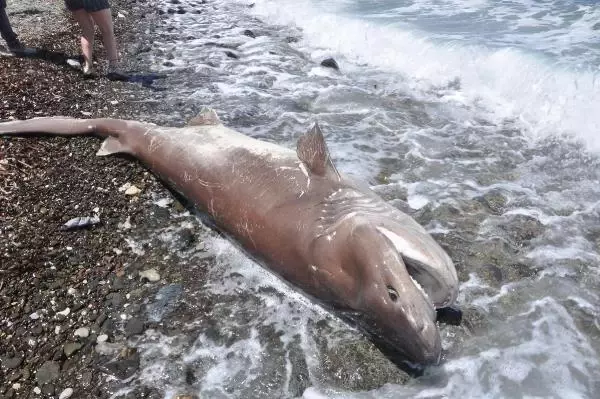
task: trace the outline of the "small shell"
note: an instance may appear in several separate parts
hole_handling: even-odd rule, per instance
[[[83,217],[78,217],[71,219],[65,223],[62,227],[63,230],[69,230],[91,226],[100,223],[100,217],[96,215],[90,217],[89,216]]]

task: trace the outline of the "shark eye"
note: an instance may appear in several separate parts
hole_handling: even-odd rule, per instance
[[[388,285],[387,288],[390,299],[394,302],[396,302],[398,298],[398,293],[395,288],[390,285]]]

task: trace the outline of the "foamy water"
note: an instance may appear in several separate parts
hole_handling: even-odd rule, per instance
[[[374,390],[351,389],[323,376],[322,360],[331,348],[360,344],[362,335],[334,318],[245,257],[227,242],[215,237],[206,244],[218,253],[216,265],[198,290],[204,295],[219,299],[210,317],[192,321],[193,338],[148,335],[141,343],[143,372],[140,383],[164,388],[166,397],[174,397],[186,383],[181,370],[192,369],[195,383],[186,386],[203,397],[279,397],[332,398],[543,397],[594,398],[600,394],[600,276],[600,113],[599,53],[595,26],[600,7],[585,1],[514,2],[478,0],[383,2],[284,0],[256,0],[250,9],[247,2],[215,0],[200,14],[170,15],[165,31],[155,42],[150,62],[154,70],[167,72],[174,110],[160,118],[179,125],[202,105],[212,105],[230,128],[294,149],[296,138],[317,119],[323,129],[337,168],[367,181],[394,204],[407,202],[415,211],[415,216],[444,246],[456,263],[461,283],[458,304],[468,310],[466,323],[459,327],[443,326],[442,334],[448,362],[405,385],[390,383]],[[320,60],[333,55],[341,67],[341,73],[319,66]],[[181,0],[181,4],[192,9],[195,1]],[[252,38],[243,33],[248,28],[258,37]],[[355,381],[373,376],[353,375]]]

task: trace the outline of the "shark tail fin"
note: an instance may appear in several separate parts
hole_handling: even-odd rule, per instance
[[[20,120],[4,122],[0,123],[0,135],[38,134],[63,135],[63,136],[93,134],[94,132],[94,124],[90,120],[78,119],[67,117],[39,117],[26,120]]]

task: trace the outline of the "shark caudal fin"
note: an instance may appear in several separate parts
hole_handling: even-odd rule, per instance
[[[94,135],[106,138],[96,155],[103,156],[118,153],[131,153],[131,148],[129,144],[131,137],[135,136],[144,135],[152,131],[157,125],[147,123],[115,119],[80,119],[65,117],[44,117],[38,118],[0,123],[0,135],[22,135],[29,134],[52,135],[68,136],[83,135]]]
[[[61,135],[82,135],[94,133],[94,125],[91,120],[85,120],[66,117],[42,117],[26,120],[19,120],[0,123],[0,135],[40,134]]]

